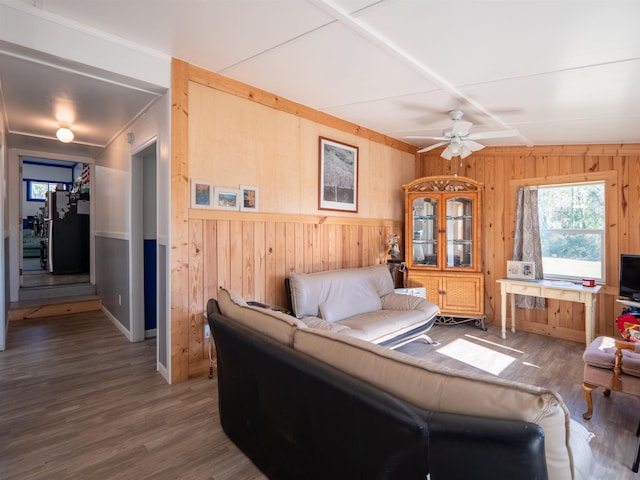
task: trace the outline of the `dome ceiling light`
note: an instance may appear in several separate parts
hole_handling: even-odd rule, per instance
[[[57,129],[56,135],[59,141],[63,143],[68,143],[72,142],[74,138],[74,134],[71,129],[67,126],[62,126],[62,124],[58,130]]]

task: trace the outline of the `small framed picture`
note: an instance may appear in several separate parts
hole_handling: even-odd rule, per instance
[[[535,263],[533,262],[522,262],[522,278],[531,280],[535,279]]]
[[[517,261],[507,261],[507,277],[511,279],[518,279],[522,277],[522,267],[521,262]]]
[[[258,187],[252,186],[240,185],[240,210],[247,212],[258,212],[258,200],[259,194]]]
[[[239,190],[235,189],[231,189],[216,187],[215,191],[213,208],[220,210],[238,210],[240,201],[239,200]]]
[[[212,208],[213,192],[212,183],[202,180],[191,179],[191,208],[205,208],[209,209]]]
[[[511,279],[531,280],[535,279],[535,262],[519,261],[507,261],[507,277]]]

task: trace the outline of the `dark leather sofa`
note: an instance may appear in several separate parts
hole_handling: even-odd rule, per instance
[[[548,478],[545,458],[543,430],[536,424],[518,420],[495,419],[423,410],[322,362],[271,339],[221,314],[214,299],[209,300],[207,316],[216,348],[219,413],[224,432],[269,479],[311,480],[346,479],[451,480],[462,479],[539,480]]]

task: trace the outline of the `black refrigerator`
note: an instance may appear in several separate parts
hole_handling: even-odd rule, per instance
[[[48,243],[48,269],[51,274],[73,274],[89,272],[89,193],[71,193],[64,191],[49,192],[48,199],[49,228]]]

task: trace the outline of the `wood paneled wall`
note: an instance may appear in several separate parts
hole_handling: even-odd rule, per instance
[[[209,298],[216,298],[218,287],[230,288],[241,294],[246,299],[286,307],[287,301],[283,280],[292,272],[313,272],[334,269],[366,266],[383,263],[387,260],[387,238],[393,232],[401,231],[402,222],[346,221],[340,218],[304,216],[292,218],[286,215],[245,215],[233,212],[214,212],[194,211],[189,221],[189,250],[190,334],[189,355],[192,374],[203,374],[207,364],[202,364],[202,359],[207,358],[207,344],[202,339],[202,317],[203,307]]]
[[[514,233],[515,193],[518,186],[548,184],[601,179],[605,181],[607,228],[606,284],[601,291],[598,301],[596,334],[615,335],[615,319],[622,307],[617,301],[619,253],[640,253],[640,145],[629,145],[600,145],[552,146],[527,148],[505,147],[486,148],[462,161],[446,161],[439,156],[440,149],[420,155],[416,165],[416,176],[445,175],[456,174],[473,178],[484,184],[484,209],[482,213],[483,269],[485,277],[485,308],[487,322],[500,323],[500,290],[495,280],[506,277],[506,261],[511,259]],[[517,309],[517,329],[584,342],[584,305],[548,299],[545,311]]]
[[[171,287],[172,381],[179,381],[208,372],[207,343],[203,338],[204,312],[208,298],[216,298],[219,286],[234,289],[247,300],[286,306],[284,281],[290,272],[312,272],[330,269],[366,266],[385,262],[388,257],[387,237],[392,233],[402,234],[404,213],[402,185],[412,180],[415,174],[415,147],[180,61],[174,59],[172,95],[172,214],[171,235],[172,257]],[[358,213],[318,210],[318,156],[321,135],[359,148],[358,185]],[[237,189],[240,184],[257,186],[259,190],[259,212],[239,212],[190,208],[190,179],[208,180],[215,186]]]

